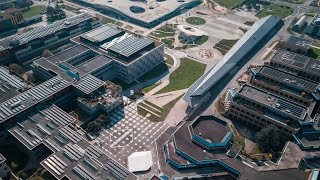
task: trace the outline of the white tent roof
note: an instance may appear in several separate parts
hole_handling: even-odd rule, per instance
[[[128,158],[128,168],[130,172],[140,172],[149,170],[153,164],[152,158],[152,154],[151,151],[144,151],[140,152],[136,152],[131,154]]]

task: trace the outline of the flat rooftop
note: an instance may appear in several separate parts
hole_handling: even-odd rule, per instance
[[[33,149],[41,144],[43,144],[53,151],[54,153],[41,162],[41,165],[49,171],[54,176],[58,179],[65,177],[73,180],[84,179],[110,178],[111,180],[122,179],[126,179],[130,180],[137,179],[135,176],[113,160],[96,147],[87,141],[85,137],[85,133],[80,129],[78,129],[72,124],[75,119],[57,106],[55,104],[48,107],[44,107],[38,106],[37,110],[31,110],[26,114],[22,114],[13,121],[6,125],[7,130],[23,144],[29,149]]]
[[[272,57],[271,62],[274,62],[282,64],[287,64],[291,66],[294,66],[295,68],[310,72],[311,73],[315,74],[318,76],[320,76],[320,61],[316,59],[305,56],[289,51],[281,49]]]
[[[14,43],[15,46],[26,43],[35,39],[42,38],[46,36],[62,30],[76,25],[80,23],[93,18],[90,14],[84,13],[66,19],[60,20],[46,26],[37,28],[29,31],[20,35],[16,35],[11,38],[7,38],[2,40],[0,40],[0,50],[2,49],[6,49],[10,47],[11,47],[11,43]]]
[[[130,63],[134,61],[150,51],[163,44],[162,43],[129,31],[113,25],[103,25],[87,33],[81,35],[72,39],[74,42],[90,49],[113,60],[126,64]]]
[[[222,142],[228,132],[232,132],[231,131],[228,126],[227,123],[213,116],[200,116],[191,126],[193,130],[193,133],[198,136],[205,140],[209,141],[213,143],[218,142]]]
[[[312,44],[312,40],[308,40],[300,37],[295,36],[291,36],[287,39],[286,43],[290,45],[296,46],[301,48],[306,49],[310,48],[311,44]]]
[[[81,35],[80,37],[81,37],[91,42],[96,43],[101,43],[109,39],[119,35],[125,32],[120,28],[116,26],[110,25],[104,25],[99,28],[95,29]]]
[[[19,94],[18,90],[23,88],[27,86],[22,80],[15,76],[16,75],[11,74],[9,70],[5,68],[0,66],[0,102],[6,101],[7,100]]]
[[[52,56],[48,58],[42,58],[35,61],[33,63],[47,70],[49,70],[60,76],[64,76],[67,70],[78,73],[81,78],[112,62],[112,59],[99,53],[92,50],[82,45],[76,45],[72,47],[63,51],[56,55]]]
[[[279,97],[258,89],[254,87],[247,85],[243,85],[241,89],[238,92],[238,94],[247,99],[249,99],[254,102],[259,102],[259,103],[276,110],[288,115],[291,116],[298,118],[300,120],[304,120],[308,110],[304,107],[298,104],[289,101]]]
[[[315,92],[318,86],[318,83],[302,78],[298,76],[293,75],[289,73],[272,67],[264,65],[259,71],[258,73],[262,76],[278,80],[278,81],[289,85],[298,87],[308,92]]]
[[[187,123],[183,126],[173,135],[175,144],[175,148],[187,154],[194,159],[199,162],[203,161],[219,159],[227,157],[226,152],[225,150],[206,151],[201,147],[192,142],[189,129],[189,123]]]

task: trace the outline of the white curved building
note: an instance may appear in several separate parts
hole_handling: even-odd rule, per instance
[[[178,25],[178,28],[180,32],[179,37],[181,39],[185,42],[195,41],[202,37],[205,33],[202,31],[194,27],[186,25]]]

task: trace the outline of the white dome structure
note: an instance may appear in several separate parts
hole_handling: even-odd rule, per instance
[[[195,41],[202,37],[205,33],[203,31],[191,26],[185,25],[178,25],[178,28],[180,32],[179,36],[181,40],[182,39],[185,42],[191,41]]]

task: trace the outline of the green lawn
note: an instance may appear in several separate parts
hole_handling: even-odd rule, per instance
[[[166,24],[168,25],[165,25],[161,27],[158,29],[157,30],[165,32],[171,32],[171,33],[176,31],[176,29],[175,29],[177,25],[170,24]]]
[[[164,59],[165,63],[166,63],[172,66],[174,65],[174,61],[172,57],[170,55],[166,54],[165,54],[164,58],[165,57]]]
[[[195,42],[195,44],[200,45],[204,44],[208,39],[208,36],[207,35],[203,35],[202,37]]]
[[[77,8],[64,4],[64,6],[63,7],[67,10],[73,12],[77,14],[80,14],[81,13],[79,8]]]
[[[120,27],[122,27],[124,24],[122,22],[118,22],[118,21],[114,24]]]
[[[161,42],[162,42],[168,47],[172,49],[173,47],[173,45],[172,45],[174,41],[170,39],[162,39]]]
[[[138,112],[138,114],[145,117],[148,114],[152,115],[146,119],[148,119],[153,122],[159,122],[164,121],[167,116],[168,115],[170,111],[177,102],[183,95],[182,95],[165,105],[161,108],[159,107],[155,109],[157,109],[161,111],[161,113],[158,112],[154,110],[151,112],[154,112],[161,116],[159,117],[158,117],[148,112],[142,108],[138,106],[137,108]],[[146,102],[150,105],[154,107],[155,107],[155,105],[151,105],[150,102]],[[148,109],[152,110],[150,107]],[[145,105],[142,107],[146,107]]]
[[[229,9],[235,8],[236,7],[242,4],[246,1],[248,0],[214,0],[215,2],[222,6],[224,6],[228,8]]]
[[[22,13],[22,14],[24,18],[28,18],[33,16],[40,15],[41,10],[46,10],[46,7],[44,6],[30,6],[32,7],[23,10]]]
[[[263,152],[263,151],[258,144],[255,144],[253,148],[250,153],[251,154],[262,154]]]
[[[159,82],[157,83],[153,84],[149,86],[147,86],[143,88],[143,92],[146,93],[150,91],[162,83]]]
[[[138,77],[138,81],[142,81],[141,82],[150,80],[151,79],[155,78],[161,75],[166,72],[168,72],[169,68],[168,67],[165,63],[162,63],[158,65],[145,74],[143,75],[139,78]]]
[[[320,59],[320,49],[313,47],[312,47],[308,50],[307,55],[307,56],[318,59]]]
[[[298,4],[301,4],[305,2],[307,0],[283,0],[290,3]]]
[[[157,38],[166,37],[173,37],[175,33],[173,32],[167,32],[155,31],[151,34],[155,37],[159,37]]]
[[[187,23],[194,25],[202,25],[206,23],[205,19],[198,17],[188,17],[186,20]]]
[[[168,85],[156,93],[159,94],[164,93],[182,89],[189,88],[196,80],[200,78],[200,76],[204,73],[206,66],[206,65],[188,58],[181,58],[181,63],[179,67],[172,73],[169,75],[170,82]]]
[[[258,18],[262,18],[269,15],[274,15],[278,16],[282,18],[286,18],[288,16],[293,14],[294,10],[290,7],[285,6],[277,4],[269,4],[271,5],[267,6],[260,12],[256,15]]]

